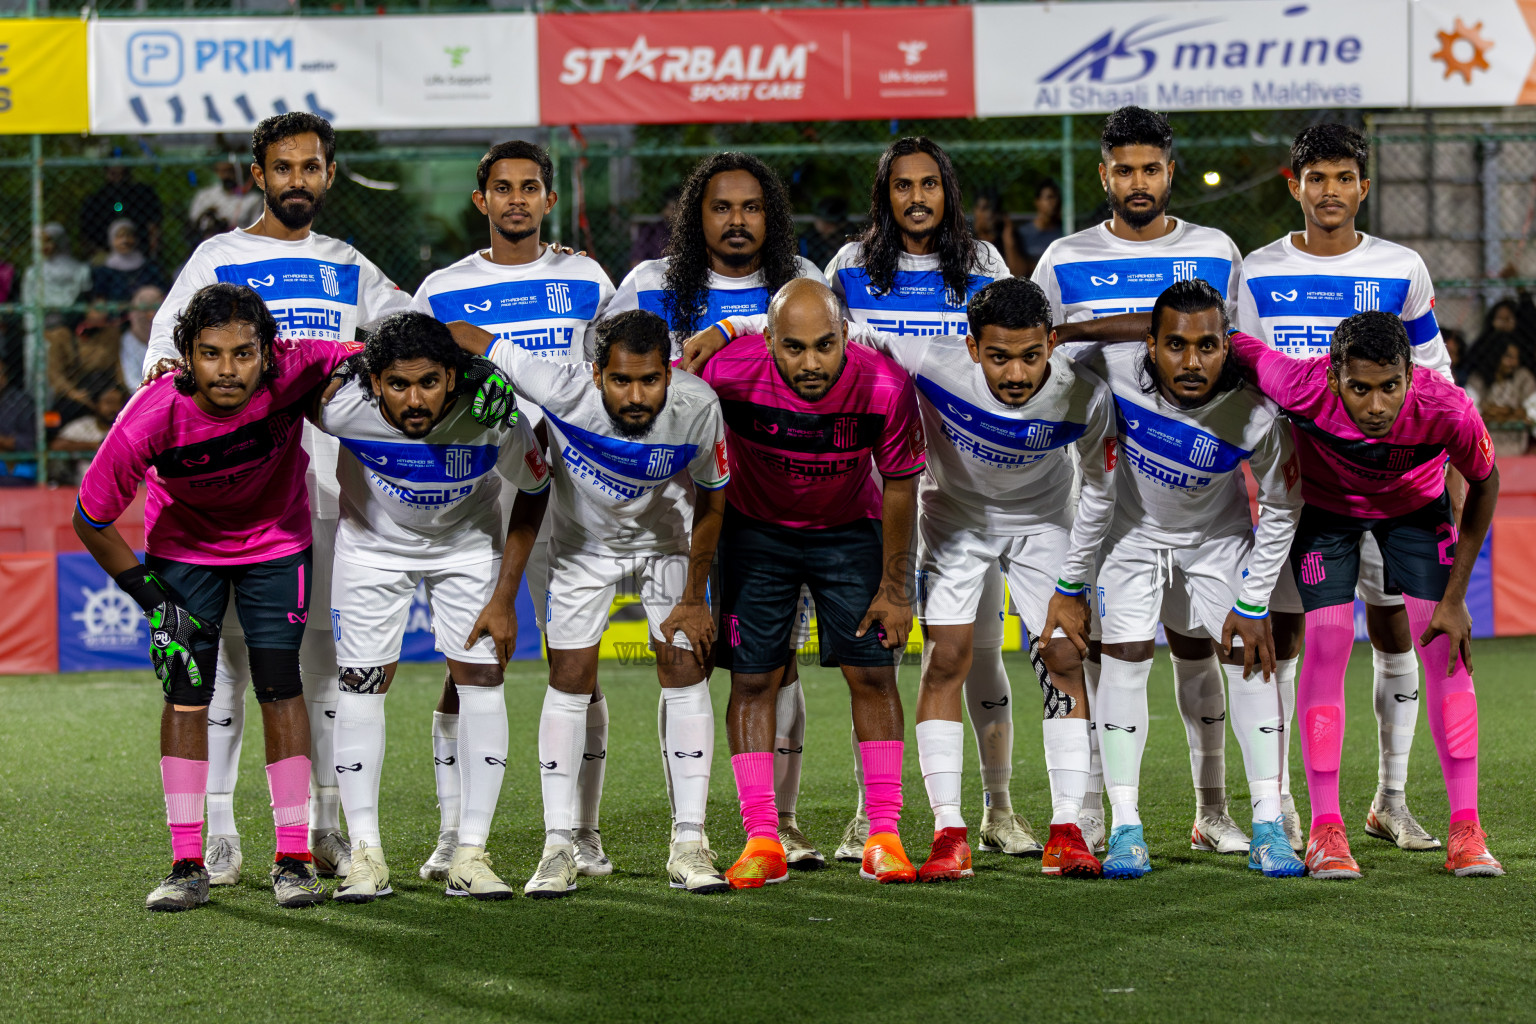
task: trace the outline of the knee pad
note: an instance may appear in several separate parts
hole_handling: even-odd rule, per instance
[[[1310,768],[1315,771],[1335,772],[1339,770],[1342,741],[1342,715],[1340,707],[1329,705],[1318,705],[1307,709],[1305,739]]]
[[[299,652],[295,649],[277,649],[250,647],[249,651],[253,688],[258,703],[265,704],[303,696],[303,687],[299,667]]]
[[[386,678],[384,666],[374,666],[372,667],[343,667],[339,669],[338,685],[340,691],[364,694],[373,694],[378,693]]]
[[[1478,724],[1476,698],[1472,691],[1460,691],[1447,694],[1442,701],[1442,710],[1447,752],[1453,758],[1467,758],[1476,757],[1478,753]]]
[[[191,648],[193,660],[201,676],[201,685],[193,685],[190,672],[180,669],[173,673],[171,679],[162,683],[167,704],[191,707],[207,708],[211,704],[214,692],[219,647],[216,642],[211,644],[194,643]]]

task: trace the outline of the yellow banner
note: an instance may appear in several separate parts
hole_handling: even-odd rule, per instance
[[[82,133],[88,129],[87,85],[87,26],[82,20],[48,19],[0,19],[0,134]]]

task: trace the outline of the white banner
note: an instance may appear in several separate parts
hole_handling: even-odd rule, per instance
[[[307,18],[110,19],[93,21],[90,43],[91,130],[100,133],[243,131],[276,112],[305,109],[326,117],[339,129],[498,127],[539,123],[536,18],[532,13],[495,15]]]
[[[1408,104],[1408,84],[1404,58],[1408,48],[1406,0],[1309,0],[1196,0],[1192,2],[1080,2],[1053,4],[976,4],[974,16],[978,116],[1106,112],[1131,103],[1161,110],[1212,110],[1258,108],[1399,107]]]
[[[1536,0],[1417,0],[1412,4],[1410,69],[1413,106],[1420,107],[1465,106],[1499,106],[1536,103]]]

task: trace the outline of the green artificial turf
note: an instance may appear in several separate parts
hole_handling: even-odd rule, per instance
[[[664,873],[668,821],[655,732],[656,683],[649,668],[603,666],[612,724],[602,835],[618,872],[557,901],[453,901],[415,874],[437,835],[428,723],[442,673],[437,666],[404,666],[389,697],[389,754],[383,777],[383,838],[397,896],[369,905],[279,911],[264,877],[272,839],[256,705],[251,703],[236,809],[244,837],[246,880],[189,914],[148,914],[142,900],[170,865],[157,769],[159,688],[149,673],[0,678],[0,1017],[11,1020],[457,1021],[1124,1020],[1532,1020],[1536,957],[1536,845],[1532,839],[1536,640],[1478,641],[1483,819],[1508,878],[1454,880],[1437,854],[1408,854],[1365,836],[1361,826],[1376,778],[1367,648],[1357,648],[1351,670],[1342,797],[1363,881],[1263,880],[1240,858],[1190,852],[1192,798],[1184,733],[1176,713],[1166,654],[1156,665],[1141,807],[1155,870],[1142,881],[1086,882],[1041,877],[1036,860],[977,853],[974,880],[943,885],[876,886],[842,864],[762,890],[702,898],[669,889]],[[800,824],[829,856],[853,807],[846,688],[832,671],[806,668],[808,724]],[[521,664],[508,677],[512,754],[490,849],[498,871],[519,887],[535,864],[542,827],[535,745],[542,666]],[[1007,658],[1017,695],[1014,804],[1044,831],[1049,805],[1031,675],[1020,657]],[[1435,752],[1422,716],[1408,783],[1410,803],[1431,831],[1444,838],[1448,813]],[[742,842],[722,721],[718,728],[709,829],[724,868]],[[909,852],[920,862],[931,832],[908,711],[903,832]],[[968,737],[965,813],[974,831],[980,811],[974,749]],[[1239,753],[1228,739],[1228,774],[1236,816],[1246,805]],[[918,674],[911,666],[901,676],[909,710]],[[714,701],[723,720],[727,683],[717,673]],[[1299,751],[1292,764],[1305,817]]]

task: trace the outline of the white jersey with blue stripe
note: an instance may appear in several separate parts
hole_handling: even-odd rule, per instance
[[[580,361],[593,355],[595,322],[604,315],[616,289],[599,263],[587,257],[560,253],[554,246],[547,246],[538,258],[526,264],[502,265],[491,262],[486,252],[476,252],[426,277],[411,302],[411,308],[446,322],[466,320],[535,354],[560,361]]]
[[[172,336],[176,318],[199,289],[220,282],[248,286],[259,294],[276,320],[280,337],[353,341],[359,326],[408,307],[409,299],[381,270],[349,244],[314,231],[299,241],[275,239],[238,229],[206,239],[188,258],[153,320],[145,361],[146,371],[161,360],[178,358]],[[335,441],[305,423],[304,445],[311,459],[307,480],[312,515],[333,520],[339,513],[336,467],[338,450]]]
[[[389,422],[363,378],[344,383],[320,411],[320,428],[338,438],[343,451],[338,464],[342,512],[335,539],[335,556],[363,566],[395,570],[439,569],[487,562],[502,555],[508,525],[499,501],[503,476],[519,489],[537,495],[549,486],[550,474],[532,430],[521,417],[513,426],[483,427],[472,418],[468,397],[460,397],[444,419],[422,438],[410,438]]]
[[[766,312],[770,296],[761,270],[743,277],[727,277],[710,270],[708,274],[707,308],[698,315],[696,330],[702,330],[717,321],[730,316],[747,316]],[[668,320],[664,303],[665,277],[668,267],[666,258],[638,263],[621,282],[609,307],[610,314],[641,308]],[[800,277],[807,277],[825,284],[826,280],[815,265],[802,257],[797,257]],[[674,360],[681,356],[683,343],[691,334],[671,329]],[[669,330],[674,325],[668,319]]]
[[[621,437],[607,413],[601,393],[593,385],[593,365],[540,359],[512,342],[495,342],[485,354],[506,372],[519,396],[542,407],[548,431],[553,494],[548,513],[552,518],[551,543],[596,554],[684,554],[689,550],[694,486],[717,491],[729,481],[723,418],[717,396],[700,378],[679,369],[672,370],[665,404],[646,434],[636,438]]]
[[[1204,279],[1226,298],[1234,316],[1242,257],[1231,239],[1219,230],[1175,219],[1173,229],[1159,238],[1133,242],[1112,234],[1107,221],[1052,242],[1040,259],[1032,276],[1051,302],[1054,323],[1075,322],[1118,314],[1150,311],[1159,294],[1178,280]]]
[[[842,247],[827,266],[825,276],[833,290],[846,307],[850,319],[884,333],[916,336],[965,335],[968,331],[967,304],[975,293],[995,280],[1011,276],[1005,262],[991,243],[976,241],[977,264],[968,276],[966,293],[961,297],[948,288],[943,278],[938,254],[916,255],[900,252],[891,290],[883,294],[876,293],[863,264],[862,243],[855,240]]]
[[[1250,254],[1243,263],[1236,326],[1282,352],[1301,358],[1329,354],[1334,329],[1341,320],[1360,312],[1379,310],[1395,314],[1405,323],[1415,362],[1451,378],[1450,360],[1434,314],[1435,297],[1430,276],[1419,253],[1398,244],[1362,233],[1358,244],[1347,253],[1326,257],[1312,255],[1297,248],[1289,232],[1284,237]]]
[[[1245,605],[1265,607],[1286,560],[1301,508],[1300,473],[1288,424],[1275,404],[1249,385],[1223,392],[1202,406],[1188,409],[1168,402],[1150,381],[1145,345],[1117,343],[1104,345],[1074,344],[1060,347],[1102,375],[1114,397],[1118,435],[1114,509],[1108,535],[1115,543],[1128,538],[1136,546],[1151,549],[1191,548],[1210,539],[1254,533],[1254,541],[1240,595]],[[1246,460],[1259,484],[1260,519],[1255,530],[1241,467]],[[1070,565],[1061,572],[1064,579],[1085,579],[1084,566]]]

